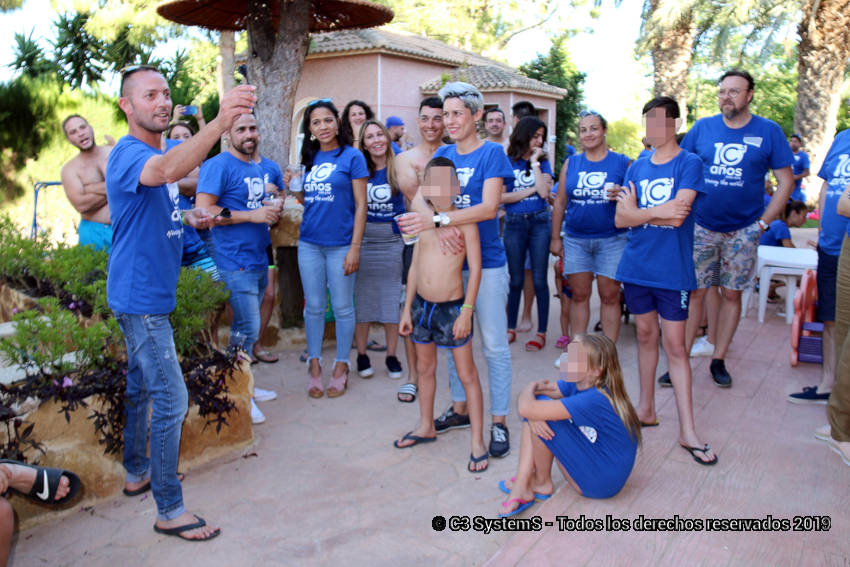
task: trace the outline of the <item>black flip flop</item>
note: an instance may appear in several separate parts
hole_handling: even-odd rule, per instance
[[[404,449],[413,447],[421,443],[428,443],[437,441],[437,436],[431,437],[424,437],[413,435],[411,430],[401,438],[403,439],[394,441],[393,444],[396,448],[400,449]],[[399,441],[404,441],[406,440],[414,442],[409,445],[398,445]]]
[[[154,531],[161,534],[171,536],[175,536],[185,541],[193,542],[195,541],[199,542],[208,541],[218,536],[222,532],[218,528],[207,537],[197,538],[191,538],[183,537],[181,534],[191,530],[203,527],[207,525],[204,519],[196,515],[193,516],[198,520],[194,523],[172,528],[160,528],[154,523]]]
[[[24,495],[37,501],[49,504],[62,504],[69,501],[75,497],[81,487],[81,480],[77,475],[69,471],[57,468],[42,467],[18,461],[6,459],[1,459],[0,464],[6,464],[17,465],[35,469],[36,473],[36,477],[31,490],[27,493],[19,492]],[[55,497],[62,476],[69,478],[69,492],[63,497],[57,500]]]
[[[713,460],[709,461],[705,461],[699,458],[694,454],[697,452],[701,452],[704,456],[710,449],[709,444],[705,444],[704,448],[696,447],[691,447],[679,444],[681,447],[691,454],[694,460],[698,463],[705,466],[713,466],[718,462],[718,458],[716,453]]]
[[[486,471],[489,466],[489,464],[482,469],[478,470],[473,469],[471,465],[476,464],[488,459],[490,453],[485,451],[483,455],[476,457],[471,453],[469,458],[470,460],[468,464],[468,472],[475,474],[480,473]]]
[[[134,490],[123,489],[123,493],[125,496],[132,497],[140,495],[145,493],[151,490],[151,484],[148,478],[148,482],[144,485]],[[184,480],[185,476],[182,472],[177,472],[178,479],[181,483]]]

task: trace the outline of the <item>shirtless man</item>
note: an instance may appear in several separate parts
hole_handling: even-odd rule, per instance
[[[67,140],[81,152],[62,167],[61,174],[61,181],[68,199],[82,217],[78,228],[79,246],[91,245],[97,250],[110,251],[112,242],[112,228],[110,222],[110,213],[106,198],[105,172],[107,161],[115,141],[109,136],[105,137],[107,145],[101,147],[96,144],[93,129],[82,116],[74,114],[66,118],[62,123],[62,128]]]
[[[396,156],[395,165],[400,188],[405,197],[406,205],[414,198],[419,188],[419,177],[437,149],[441,146],[444,129],[442,112],[443,104],[439,97],[428,97],[421,102],[417,119],[421,140],[418,145]],[[418,374],[416,368],[416,351],[409,337],[405,337],[405,348],[409,372],[409,381],[401,386],[397,396],[400,402],[412,403],[415,399],[418,388]],[[403,252],[403,283],[407,281],[407,274],[412,258],[413,246],[405,246]]]

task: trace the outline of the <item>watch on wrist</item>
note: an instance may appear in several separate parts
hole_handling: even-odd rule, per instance
[[[434,223],[435,228],[439,228],[441,225],[442,218],[440,214],[435,212],[432,219]]]
[[[769,225],[762,219],[760,219],[757,221],[759,226],[762,230],[766,231],[769,229]]]
[[[451,221],[451,219],[447,213],[439,213],[440,221],[440,226],[444,227],[449,225]]]

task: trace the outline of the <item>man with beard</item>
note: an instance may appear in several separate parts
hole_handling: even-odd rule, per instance
[[[260,307],[268,281],[268,261],[267,247],[271,244],[269,226],[278,221],[282,206],[282,200],[266,200],[264,170],[252,158],[260,139],[256,119],[252,114],[243,114],[236,119],[226,135],[230,149],[203,163],[199,174],[196,204],[216,217],[216,225],[212,232],[215,250],[215,261],[222,279],[230,293],[230,304],[234,312],[229,345],[243,348],[247,353],[251,353],[258,338],[261,324]],[[261,424],[265,418],[252,398],[252,422]],[[261,400],[275,398],[272,391],[255,391]]]
[[[421,101],[417,121],[421,140],[419,144],[397,156],[395,164],[398,180],[407,208],[419,189],[419,178],[435,152],[442,145],[442,137],[444,132],[443,117],[443,101],[438,97],[428,97]],[[405,337],[405,348],[409,374],[408,381],[399,388],[397,398],[400,402],[411,403],[415,401],[418,388],[415,348],[409,337]],[[406,284],[407,275],[412,258],[413,246],[405,246],[403,250],[403,262],[402,283]]]
[[[109,156],[105,177],[114,235],[107,276],[107,299],[126,341],[128,362],[125,401],[124,453],[123,464],[127,472],[123,493],[131,497],[152,489],[157,508],[154,531],[192,541],[205,541],[217,536],[221,531],[185,510],[177,467],[182,424],[188,407],[188,395],[175,348],[169,314],[176,308],[176,290],[182,252],[182,224],[204,229],[212,224],[213,218],[203,209],[179,210],[177,206],[178,182],[199,164],[239,114],[251,111],[256,100],[253,86],[241,85],[228,92],[221,100],[218,116],[193,137],[164,153],[161,149],[161,134],[167,128],[172,107],[168,84],[162,74],[151,66],[140,65],[128,68],[122,73],[119,106],[127,117],[130,132],[118,142]]]
[[[504,112],[498,107],[494,107],[487,110],[484,114],[484,124],[487,135],[486,139],[500,145],[506,150],[508,146],[509,139],[505,131],[506,122]]]
[[[697,288],[692,292],[686,334],[686,352],[690,352],[698,329],[702,322],[706,294],[711,286],[719,282],[722,292],[721,306],[717,317],[716,342],[710,369],[715,384],[720,387],[731,387],[732,379],[725,366],[725,358],[740,319],[742,290],[752,286],[756,267],[758,242],[761,234],[784,208],[793,188],[792,153],[784,134],[775,122],[749,113],[754,91],[754,80],[747,71],[729,70],[721,78],[717,87],[720,114],[698,120],[681,142],[682,148],[699,156],[704,163],[705,195],[694,203],[695,218],[694,261],[697,278]],[[766,210],[764,204],[764,178],[771,168],[779,184]],[[663,385],[670,385],[669,376],[664,374],[658,381]]]
[[[112,244],[112,227],[110,223],[110,213],[106,194],[105,173],[108,157],[116,141],[106,136],[107,146],[97,146],[92,128],[82,116],[74,114],[66,118],[61,125],[67,140],[79,150],[79,154],[64,165],[61,171],[62,184],[68,199],[82,217],[78,227],[79,245],[92,245],[95,249],[109,251]]]

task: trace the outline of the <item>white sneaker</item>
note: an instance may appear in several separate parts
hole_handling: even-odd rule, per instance
[[[690,352],[690,357],[697,357],[701,356],[706,357],[713,356],[715,349],[714,345],[709,342],[707,336],[702,336],[695,341]]]
[[[827,424],[817,428],[814,433],[815,438],[819,440],[828,442],[831,438],[831,425]]]
[[[260,402],[270,401],[277,398],[277,394],[275,391],[263,389],[255,386],[254,391],[254,395],[253,400]]]
[[[554,363],[554,367],[560,369],[561,360],[559,356],[555,361]]]
[[[251,416],[253,424],[260,424],[266,421],[266,417],[264,415],[260,410],[256,404],[253,398],[251,400]]]

